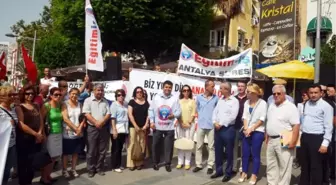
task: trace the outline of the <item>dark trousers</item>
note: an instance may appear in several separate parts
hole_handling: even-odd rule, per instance
[[[105,125],[104,127],[99,129],[93,126],[88,126],[87,131],[88,136],[87,139],[87,167],[88,171],[92,172],[99,171],[103,171],[104,169],[104,162],[106,154],[107,145],[109,141],[109,137],[110,135],[107,127]]]
[[[331,179],[335,179],[335,174],[336,176],[335,171],[336,170],[335,167],[336,169],[335,162],[336,155],[335,151],[336,153],[335,147],[336,149],[336,142],[334,141],[332,141],[330,145],[331,145],[331,150],[330,165],[330,177]]]
[[[125,134],[118,134],[117,138],[115,140],[111,134],[112,147],[111,145],[111,168],[113,169],[117,169],[121,167],[122,156],[122,152],[123,146],[125,142],[127,135]]]
[[[255,131],[248,137],[243,136],[242,149],[242,168],[243,172],[247,173],[248,172],[249,160],[252,152],[253,167],[252,170],[252,174],[257,175],[258,175],[260,167],[261,160],[260,159],[261,148],[263,143],[264,139],[265,136],[263,132]]]
[[[235,131],[234,126],[224,127],[224,126],[219,129],[220,130],[215,130],[215,156],[216,174],[221,175],[223,174],[223,161],[224,155],[223,151],[225,146],[225,150],[227,157],[227,163],[225,171],[225,175],[229,177],[231,177],[232,170],[233,166],[233,153],[235,138]]]
[[[7,183],[10,176],[10,172],[11,168],[13,168],[14,167],[17,156],[16,151],[16,147],[15,145],[13,146],[8,148],[7,158],[6,161],[5,168],[3,174],[2,184],[6,184]]]
[[[32,166],[33,159],[35,154],[41,150],[41,144],[36,144],[34,136],[30,138],[19,140],[17,140],[17,146],[18,166],[18,174],[19,184],[21,185],[25,185],[32,184],[32,181],[34,177],[34,170]]]
[[[301,140],[301,147],[300,151],[301,153],[300,155],[302,163],[301,164],[301,173],[300,184],[298,185],[322,185],[323,183],[323,166],[324,158],[328,155],[319,153],[318,151],[323,141],[323,135],[312,134],[302,133]]]
[[[171,164],[172,156],[173,156],[174,138],[175,132],[174,130],[164,131],[158,130],[154,130],[153,133],[153,139],[152,144],[153,142],[152,149],[153,163],[156,165],[160,163],[161,148],[160,144],[162,143],[161,140],[164,139],[164,152],[165,156],[164,157],[166,166]]]

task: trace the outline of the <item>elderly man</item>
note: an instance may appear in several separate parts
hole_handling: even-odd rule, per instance
[[[283,85],[285,87],[287,83],[288,82],[282,79],[277,79],[273,81],[273,84],[276,85]],[[268,106],[274,102],[274,98],[272,94],[267,100],[267,102]],[[286,94],[285,96],[287,100],[293,103],[294,103],[294,99],[290,96]]]
[[[333,123],[333,109],[322,97],[322,89],[320,85],[315,84],[310,87],[308,92],[310,100],[305,104],[303,112],[304,112],[303,122],[301,128],[302,133],[301,142],[301,155],[302,159],[301,172],[300,185],[323,185],[323,168],[328,168],[322,164],[328,156],[326,154],[332,137]]]
[[[239,101],[235,97],[231,95],[231,90],[232,86],[229,82],[225,82],[220,85],[220,90],[223,96],[224,97],[220,98],[214,111],[212,118],[215,129],[215,153],[216,173],[210,177],[215,178],[223,176],[223,152],[225,146],[227,157],[227,161],[224,178],[222,180],[223,182],[227,182],[231,179],[231,175],[233,166],[233,153],[235,138],[235,127],[234,127],[236,119],[239,109]]]
[[[154,166],[153,164],[153,169],[157,171],[159,169],[158,165],[160,161],[160,148],[161,141],[164,137],[165,168],[167,172],[171,172],[171,162],[173,154],[174,140],[175,130],[174,126],[174,122],[175,118],[179,118],[181,114],[181,110],[179,102],[177,97],[173,96],[171,93],[174,84],[170,81],[165,81],[163,84],[163,93],[157,94],[154,98],[148,111],[149,119],[150,119],[151,127],[153,130],[153,143],[152,148],[153,160]]]
[[[267,159],[267,180],[269,185],[289,185],[291,177],[292,166],[294,155],[294,149],[296,146],[299,134],[300,122],[298,110],[294,104],[286,100],[286,88],[282,85],[275,85],[272,90],[274,99],[274,103],[270,104],[267,112],[266,135],[267,153],[266,151]],[[290,144],[287,146],[281,146],[280,135],[284,130],[292,131],[292,138]]]
[[[111,115],[108,102],[104,97],[104,86],[101,84],[96,84],[94,87],[94,96],[87,98],[84,103],[83,110],[83,114],[84,112],[88,121],[87,136],[87,161],[88,175],[91,179],[97,171],[98,175],[105,176],[104,169],[104,163],[107,147],[109,140],[109,133],[107,121],[109,120]]]
[[[215,84],[213,80],[207,80],[205,83],[205,92],[197,96],[196,101],[197,111],[198,117],[197,134],[196,159],[196,166],[192,172],[197,172],[202,170],[202,155],[204,140],[205,136],[207,136],[208,142],[208,151],[209,153],[207,163],[207,169],[208,167],[207,174],[213,174],[213,167],[215,159],[214,138],[214,127],[212,121],[212,115],[218,101],[218,97],[214,94]]]
[[[40,109],[42,106],[47,100],[49,92],[49,86],[44,84],[40,84],[39,87],[39,93],[36,97],[35,95],[34,102],[39,105]]]

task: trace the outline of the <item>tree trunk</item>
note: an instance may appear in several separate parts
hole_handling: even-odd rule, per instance
[[[230,28],[231,18],[228,17],[225,22],[225,40],[224,53],[224,57],[227,58],[229,53],[229,42]]]

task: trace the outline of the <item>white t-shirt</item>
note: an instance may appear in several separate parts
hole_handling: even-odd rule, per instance
[[[51,83],[56,81],[56,78],[55,77],[47,78],[43,77],[45,78],[41,78],[40,80],[40,84],[47,85],[51,85]]]
[[[276,136],[280,135],[283,130],[292,130],[292,126],[298,124],[300,124],[300,120],[299,113],[297,108],[294,104],[287,100],[285,100],[281,105],[277,106],[273,103],[269,106],[267,113],[267,119],[266,130],[268,135],[271,136]]]

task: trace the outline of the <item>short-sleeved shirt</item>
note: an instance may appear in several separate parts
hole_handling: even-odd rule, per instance
[[[41,78],[40,80],[40,84],[47,85],[49,85],[50,87],[51,83],[52,83],[56,81],[56,78],[54,77],[50,77],[52,78]]]
[[[4,111],[5,110],[0,109],[0,117],[6,118],[10,120],[12,120],[12,119],[13,116],[15,123],[18,123],[18,119],[15,109],[15,107],[13,108],[9,111],[7,110],[10,115],[11,113],[12,117],[10,116]],[[15,145],[16,143],[16,127],[14,126],[12,126],[12,130],[9,143],[9,147],[11,147]]]
[[[111,118],[115,119],[116,127],[118,133],[128,133],[128,127],[129,121],[128,116],[128,112],[127,108],[128,102],[124,102],[122,106],[119,102],[113,102],[110,108],[111,116]]]
[[[300,124],[300,120],[299,113],[297,108],[294,104],[287,100],[286,99],[283,103],[278,106],[273,103],[269,105],[269,107],[267,113],[267,117],[266,130],[268,135],[271,136],[276,136],[280,135],[283,130],[292,130],[292,126],[298,124]]]
[[[103,98],[99,100],[98,100],[94,97],[88,97],[84,102],[83,109],[83,113],[91,114],[93,118],[99,121],[100,120],[104,119],[105,116],[111,114],[110,111],[109,104],[107,100]],[[89,124],[93,126],[95,125],[93,124],[88,121],[88,125]]]
[[[148,115],[149,104],[146,100],[145,103],[141,105],[141,104],[136,103],[136,101],[132,99],[129,103],[128,105],[132,107],[133,111],[132,110],[132,114],[136,123],[139,127],[143,127],[146,123],[146,122]],[[134,127],[132,123],[130,121],[129,126],[130,127]]]

